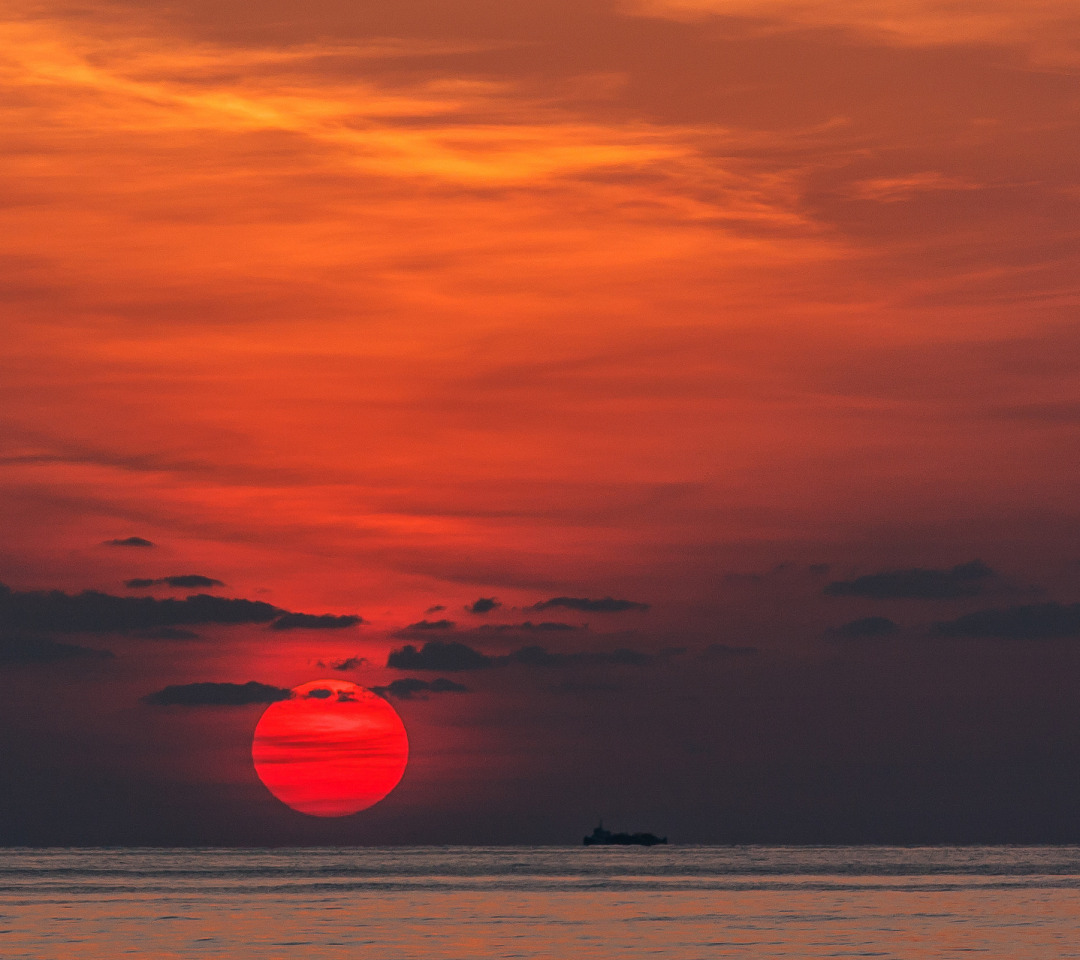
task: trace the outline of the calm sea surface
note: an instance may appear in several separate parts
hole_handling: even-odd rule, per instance
[[[1080,957],[1080,848],[692,847],[651,848],[383,848],[236,850],[0,850],[0,958],[44,960],[147,958],[374,958],[427,960],[493,958],[808,958],[831,957],[948,958],[974,956],[1017,960]]]

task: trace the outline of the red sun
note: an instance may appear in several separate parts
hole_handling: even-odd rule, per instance
[[[322,817],[346,816],[370,807],[391,792],[401,780],[408,760],[408,741],[404,725],[388,701],[349,681],[319,680],[293,687],[290,698],[270,705],[259,720],[253,737],[252,754],[256,773],[272,794],[288,806],[304,814]]]

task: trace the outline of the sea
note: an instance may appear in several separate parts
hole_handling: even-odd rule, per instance
[[[1080,956],[1080,847],[718,847],[673,845],[664,847],[473,847],[242,849],[0,849],[0,956],[7,960],[115,960],[119,957],[240,960],[383,958],[387,960],[479,960],[490,958],[715,960],[719,958],[995,958],[1047,960]]]

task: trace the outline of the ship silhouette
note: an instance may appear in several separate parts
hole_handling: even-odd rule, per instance
[[[604,829],[601,819],[591,835],[585,836],[582,843],[587,846],[596,845],[629,845],[650,846],[668,843],[667,837],[658,837],[650,833],[614,833]]]

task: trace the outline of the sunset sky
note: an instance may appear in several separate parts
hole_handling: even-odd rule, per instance
[[[1076,0],[531,0],[265,0],[5,0],[0,20],[0,744],[0,843],[575,843],[596,824],[668,834],[673,841],[1080,841],[1080,16]],[[275,691],[327,677],[378,689],[405,721],[411,756],[402,784],[378,805],[343,820],[303,817],[272,798],[251,767],[252,732]]]

